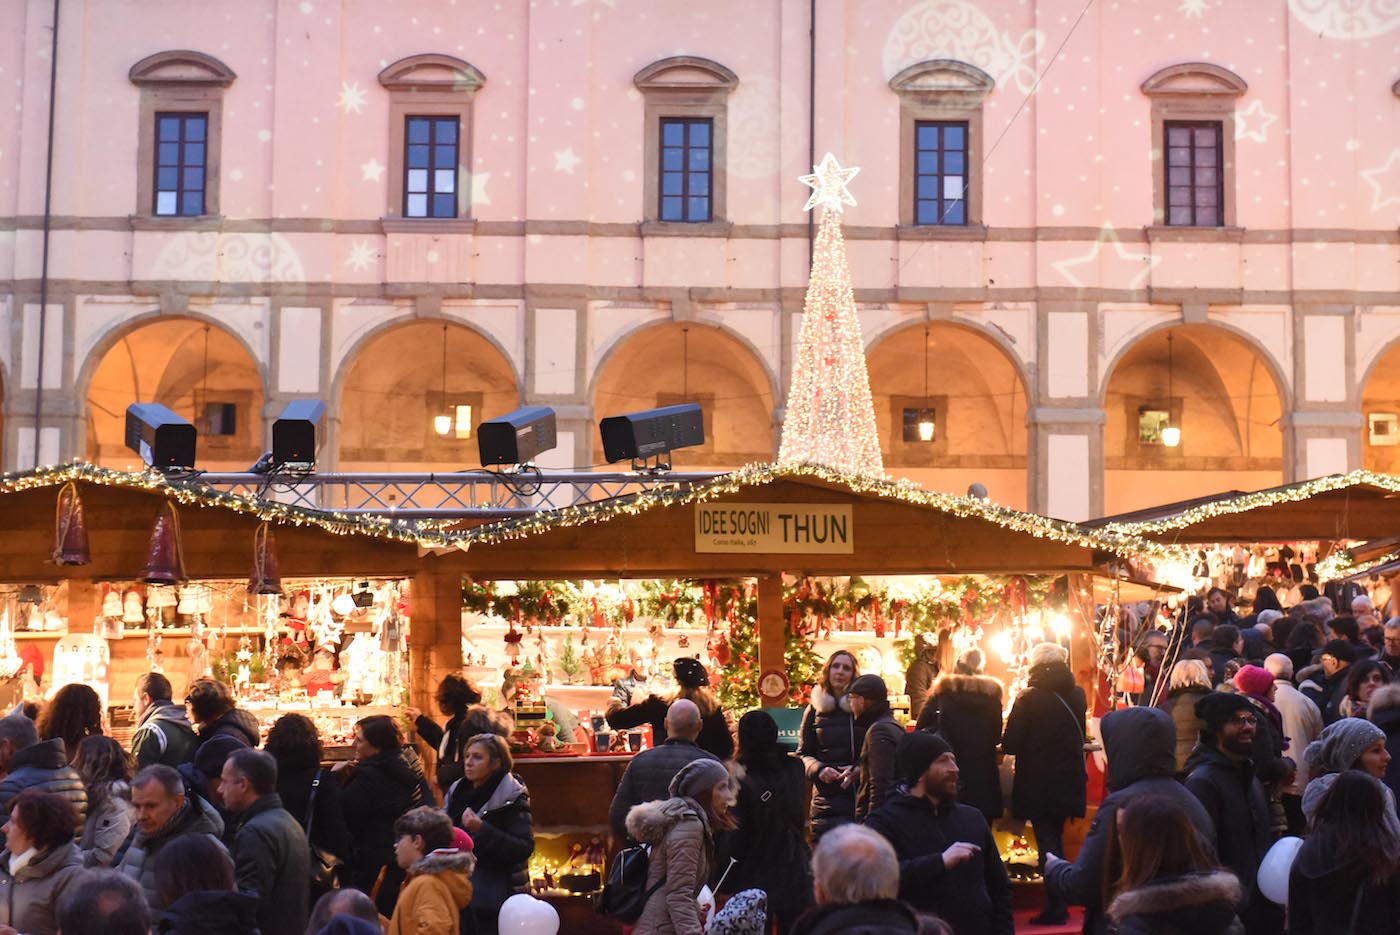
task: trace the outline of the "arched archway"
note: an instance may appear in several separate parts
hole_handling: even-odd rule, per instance
[[[336,380],[334,412],[339,471],[426,471],[479,466],[476,428],[480,423],[519,408],[520,392],[510,361],[488,338],[466,325],[441,319],[416,319],[387,327],[363,341],[347,360]]]
[[[1372,365],[1362,388],[1362,448],[1363,452],[1362,465],[1366,470],[1400,475],[1400,342],[1396,342],[1379,355]]]
[[[962,495],[974,483],[981,483],[996,502],[1024,510],[1027,504],[1027,390],[1018,366],[992,338],[970,327],[944,321],[905,327],[880,340],[866,353],[885,468],[892,475],[906,477],[931,488]],[[918,424],[925,415],[932,415],[932,438],[923,440]]]
[[[198,427],[197,467],[214,471],[247,470],[264,450],[264,380],[256,362],[240,339],[217,324],[188,317],[160,317],[140,322],[115,338],[92,366],[85,390],[87,458],[98,465],[115,468],[140,467],[140,458],[125,445],[125,409],[133,402],[160,402]]]
[[[704,412],[705,445],[673,452],[672,465],[690,470],[729,469],[757,461],[772,461],[776,452],[773,423],[774,399],[771,379],[761,360],[738,338],[719,328],[704,324],[669,322],[640,330],[624,338],[600,364],[593,384],[592,397],[596,419],[690,401],[700,404]],[[594,464],[603,464],[601,438],[593,435]]]
[[[1148,334],[1129,346],[1113,365],[1104,390],[1104,491],[1105,513],[1110,515],[1235,489],[1252,490],[1278,485],[1284,481],[1283,391],[1263,353],[1242,338],[1216,325],[1174,325]],[[1177,447],[1165,446],[1161,434],[1164,418],[1181,431]]]

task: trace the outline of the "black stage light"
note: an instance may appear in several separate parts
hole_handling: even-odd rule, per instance
[[[195,466],[197,431],[194,425],[165,406],[157,403],[133,403],[126,409],[125,438],[127,447],[139,454],[147,465],[161,471],[189,470]]]
[[[557,441],[556,413],[552,408],[535,406],[521,408],[492,420],[482,422],[478,427],[478,447],[482,466],[501,465],[516,465],[531,462],[540,454],[556,447]]]
[[[289,402],[273,425],[271,467],[309,471],[314,467],[316,460],[318,427],[326,412],[326,405],[318,400],[307,399]]]
[[[600,424],[605,459],[610,463],[627,460],[637,461],[663,455],[673,450],[704,444],[703,414],[699,404],[687,403],[604,418]]]

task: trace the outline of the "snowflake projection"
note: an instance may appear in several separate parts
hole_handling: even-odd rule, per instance
[[[923,0],[906,11],[895,23],[886,39],[883,54],[883,66],[886,80],[910,65],[933,59],[954,59],[977,66],[999,82],[1010,78],[1023,93],[1028,93],[1036,80],[1036,56],[1046,41],[1044,33],[1033,29],[1016,38],[999,30],[989,17],[968,0]]]
[[[360,166],[362,173],[362,181],[379,182],[386,168],[383,165],[379,164],[375,158],[371,158],[368,162],[364,163]]]
[[[1400,2],[1396,0],[1287,0],[1291,14],[1312,33],[1325,38],[1349,40],[1360,40],[1380,36],[1400,27]]]
[[[352,243],[344,265],[353,271],[360,272],[368,270],[373,264],[375,257],[373,249],[367,241],[359,240]]]
[[[727,117],[728,149],[728,171],[731,176],[749,179],[769,178],[779,171],[781,134],[777,116],[788,109],[779,104],[783,93],[778,81],[766,76],[756,76],[740,83],[731,96]]]
[[[1363,170],[1360,174],[1371,190],[1371,212],[1379,211],[1393,204],[1400,204],[1400,148],[1392,150],[1383,165],[1367,170]]]
[[[166,280],[242,282],[303,282],[306,278],[304,267],[293,245],[282,235],[275,233],[187,231],[170,235],[153,263],[150,272],[144,279]]]
[[[1255,100],[1243,111],[1236,114],[1235,123],[1235,140],[1248,139],[1262,143],[1267,141],[1267,132],[1269,127],[1278,120],[1278,116],[1267,112],[1261,100]]]
[[[358,114],[362,113],[367,97],[367,91],[359,86],[358,82],[343,82],[336,106],[344,113],[348,114],[353,113]]]
[[[1201,19],[1208,8],[1208,0],[1182,0],[1177,10],[1187,18]]]
[[[1105,244],[1111,244],[1118,260],[1139,264],[1141,268],[1130,281],[1130,288],[1139,288],[1144,284],[1154,268],[1162,261],[1162,257],[1144,253],[1137,253],[1125,249],[1115,230],[1111,224],[1105,223],[1101,229],[1099,235],[1091,249],[1083,255],[1054,262],[1052,266],[1069,282],[1076,287],[1083,288],[1087,285],[1073,270],[1078,267],[1085,266],[1096,268]]]
[[[491,205],[491,198],[485,189],[492,174],[488,172],[474,172],[470,174],[470,189],[471,195],[470,202],[473,206],[478,205]]]
[[[554,167],[555,172],[564,172],[573,175],[577,167],[583,160],[574,152],[571,146],[553,153],[555,162]]]

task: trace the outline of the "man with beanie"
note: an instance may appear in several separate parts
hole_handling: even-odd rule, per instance
[[[698,747],[695,741],[699,734],[702,721],[698,707],[690,700],[680,699],[670,705],[665,720],[666,740],[657,746],[636,754],[628,764],[610,806],[609,822],[613,835],[618,842],[626,841],[625,820],[632,807],[645,802],[668,798],[670,782],[683,767],[697,759],[717,759]]]
[[[1349,666],[1357,659],[1351,643],[1344,639],[1334,639],[1325,644],[1319,659],[1324,677],[1319,681],[1315,677],[1300,687],[1304,694],[1317,705],[1325,724],[1331,724],[1340,717],[1338,707],[1344,695]]]
[[[1293,662],[1287,655],[1276,653],[1265,658],[1265,668],[1273,677],[1275,690],[1273,702],[1281,715],[1285,740],[1284,754],[1295,766],[1293,778],[1280,789],[1280,800],[1284,810],[1289,834],[1299,836],[1304,833],[1306,825],[1301,806],[1301,798],[1311,773],[1302,753],[1321,733],[1323,728],[1321,715],[1316,705],[1292,684]]]
[[[1149,796],[1168,799],[1179,805],[1205,840],[1213,842],[1216,830],[1200,801],[1175,780],[1176,727],[1170,715],[1155,707],[1130,707],[1105,713],[1101,721],[1100,732],[1108,764],[1106,783],[1111,793],[1103,800],[1074,862],[1053,854],[1047,856],[1046,882],[1066,904],[1086,906],[1083,932],[1087,935],[1107,935],[1109,922],[1103,907],[1104,865],[1110,840],[1116,832],[1116,814],[1136,799]]]
[[[1219,860],[1239,878],[1245,897],[1240,913],[1247,935],[1274,935],[1283,929],[1282,909],[1268,900],[1257,888],[1256,878],[1259,865],[1273,842],[1267,795],[1255,772],[1251,758],[1259,717],[1249,700],[1237,694],[1214,692],[1199,699],[1194,711],[1203,724],[1199,742],[1187,761],[1185,787],[1201,801],[1215,828],[1215,847]]]
[[[894,719],[888,700],[888,688],[880,677],[867,674],[853,680],[848,691],[857,734],[864,734],[864,739],[858,762],[859,778],[855,812],[856,822],[863,822],[892,795],[895,780],[895,760],[897,747],[905,732]]]
[[[1283,788],[1292,780],[1296,765],[1284,755],[1285,739],[1281,714],[1273,702],[1275,691],[1273,676],[1265,669],[1254,665],[1245,665],[1234,675],[1233,684],[1238,694],[1246,699],[1254,707],[1257,718],[1256,731],[1251,755],[1256,775],[1264,786],[1269,803],[1272,835],[1276,838],[1287,832],[1287,820],[1281,797]]]
[[[977,809],[957,803],[959,772],[951,746],[939,735],[917,730],[902,737],[898,747],[897,770],[902,790],[867,818],[866,826],[882,834],[893,846],[900,862],[899,896],[919,911],[936,913],[959,935],[1014,935],[1010,882],[987,822]]]

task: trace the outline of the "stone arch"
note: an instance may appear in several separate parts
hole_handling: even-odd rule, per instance
[[[1359,382],[1358,394],[1362,424],[1361,432],[1362,468],[1385,473],[1400,473],[1400,440],[1395,432],[1397,420],[1386,418],[1390,416],[1400,417],[1400,337],[1389,341],[1368,364]],[[1372,425],[1372,417],[1379,417],[1377,426]]]
[[[994,501],[1021,508],[1026,507],[1028,492],[1028,433],[1026,420],[1030,404],[1030,383],[1016,353],[982,326],[955,320],[906,322],[881,334],[866,350],[885,470],[932,488],[962,495],[973,483],[983,483]],[[906,433],[906,414],[927,408],[933,410],[934,438],[922,441],[913,422]]]
[[[135,63],[129,70],[128,77],[131,82],[139,86],[158,85],[209,86],[228,87],[236,78],[235,72],[220,60],[208,54],[191,50],[170,50],[152,54]]]
[[[1285,481],[1289,435],[1286,423],[1291,410],[1288,387],[1269,354],[1254,341],[1222,323],[1181,323],[1174,320],[1145,330],[1124,346],[1106,369],[1100,396],[1105,415],[1103,448],[1105,513],[1113,514],[1234,489],[1252,490],[1275,486]],[[1156,440],[1151,425],[1159,413],[1168,413],[1171,424],[1181,430],[1180,445],[1170,449]]]
[[[959,317],[955,318],[928,320],[897,320],[878,330],[868,337],[864,343],[867,356],[876,345],[902,331],[925,325],[945,325],[970,331],[994,344],[1016,371],[1029,394],[1035,391],[1034,364],[1022,355],[1007,332],[992,324],[976,319]]]
[[[958,99],[971,98],[973,103],[978,103],[995,89],[995,79],[978,67],[961,61],[948,59],[937,59],[917,63],[907,67],[890,79],[888,86],[897,93],[906,94],[933,95],[942,99],[950,96]]]
[[[379,72],[378,81],[384,88],[394,91],[432,92],[437,91],[476,91],[486,83],[486,76],[470,63],[450,55],[435,53],[426,53],[406,57],[392,63]]]
[[[588,384],[587,395],[590,400],[595,397],[600,377],[612,357],[633,338],[652,329],[684,324],[718,331],[739,345],[758,362],[764,376],[767,388],[775,401],[780,400],[785,393],[779,382],[779,377],[768,365],[764,356],[749,337],[720,322],[703,316],[696,319],[683,322],[670,318],[651,320],[618,333],[603,347],[599,349]]]
[[[689,469],[738,467],[753,461],[773,461],[777,448],[773,417],[778,396],[774,380],[762,358],[743,337],[721,326],[701,321],[666,321],[636,328],[617,341],[599,361],[588,389],[595,419],[687,401],[700,403],[705,413],[705,445],[674,452],[672,465]],[[595,431],[592,443],[593,463],[603,464],[601,441]]]
[[[710,59],[694,56],[675,56],[656,61],[639,70],[634,76],[633,84],[642,91],[666,90],[722,89],[731,90],[739,84],[738,76],[730,69]]]
[[[1203,62],[1188,62],[1169,66],[1159,70],[1145,80],[1141,86],[1142,93],[1149,96],[1170,95],[1214,95],[1238,97],[1248,90],[1247,82],[1237,74],[1221,66]]]
[[[245,470],[264,451],[267,391],[266,368],[243,337],[213,317],[196,313],[166,315],[156,312],[128,320],[104,334],[85,359],[77,381],[82,401],[83,449],[88,460],[109,467],[138,466],[139,458],[125,446],[125,408],[132,402],[160,402],[198,426],[197,466],[207,470]],[[233,407],[231,424],[210,408],[218,404]]]
[[[337,470],[351,471],[401,471],[455,469],[479,465],[475,431],[481,421],[502,415],[520,406],[521,385],[513,360],[491,336],[467,323],[448,316],[399,318],[365,332],[345,354],[333,380],[330,407]],[[446,436],[437,435],[433,420],[439,415],[459,414],[458,407],[470,407],[465,422],[456,423]],[[447,353],[447,378],[444,392],[442,364],[444,340]]]

